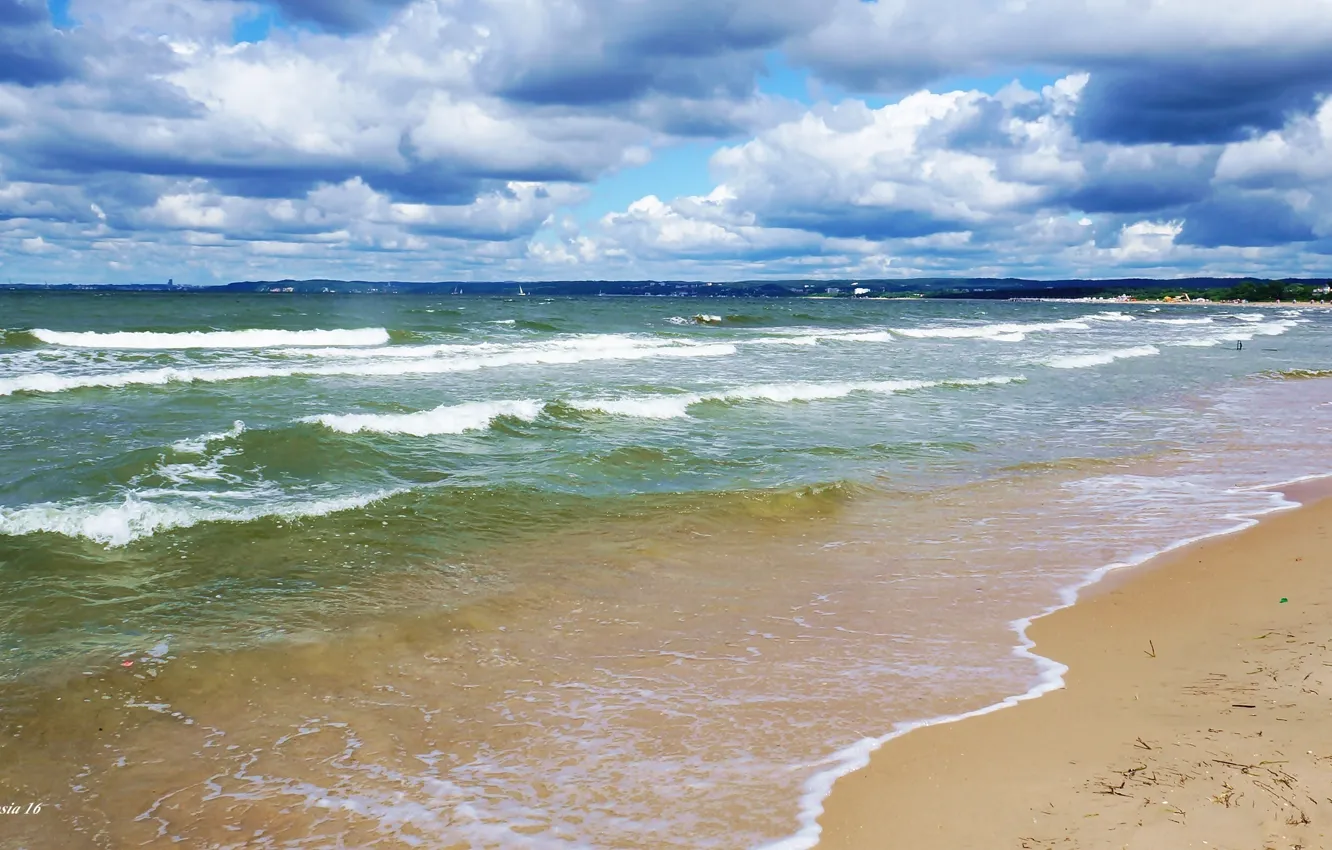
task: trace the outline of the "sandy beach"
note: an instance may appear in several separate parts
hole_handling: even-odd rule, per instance
[[[984,848],[1214,848],[1294,850],[1332,846],[1332,718],[1327,714],[1332,683],[1332,503],[1322,486],[1287,492],[1306,507],[1272,515],[1252,529],[1178,550],[1087,592],[1078,604],[1036,622],[1030,631],[1037,652],[1069,665],[1064,689],[995,713],[916,731],[882,747],[866,769],[839,780],[824,809],[820,848],[909,848],[913,850]]]

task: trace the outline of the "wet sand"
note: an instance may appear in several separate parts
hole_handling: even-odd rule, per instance
[[[1088,592],[1080,603],[1036,622],[1030,631],[1037,652],[1067,664],[1066,688],[1006,710],[911,733],[879,749],[866,769],[840,779],[826,803],[820,849],[895,848],[952,850],[1018,848],[1217,848],[1289,850],[1332,846],[1332,542],[1332,503],[1323,487],[1289,494],[1307,507],[1273,515],[1248,531],[1189,546]]]

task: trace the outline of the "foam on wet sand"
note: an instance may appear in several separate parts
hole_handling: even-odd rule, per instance
[[[1251,530],[1198,543],[1112,581],[1083,602],[1037,621],[1029,632],[1037,651],[1069,666],[1066,688],[1008,710],[917,731],[883,747],[866,769],[839,779],[821,817],[821,848],[1054,848],[1262,847],[1286,850],[1328,846],[1332,838],[1332,751],[1328,751],[1327,690],[1332,687],[1332,636],[1328,611],[1332,603],[1332,500],[1323,497],[1310,507],[1274,515]],[[1329,494],[1325,480],[1287,491],[1302,502]]]

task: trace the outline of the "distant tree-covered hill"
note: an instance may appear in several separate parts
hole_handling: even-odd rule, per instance
[[[705,297],[902,297],[994,299],[1033,298],[1112,298],[1122,296],[1143,299],[1187,296],[1212,300],[1283,301],[1328,300],[1329,279],[1285,279],[1281,280],[1199,277],[1169,280],[1142,278],[1106,280],[1065,279],[1049,280],[974,278],[926,278],[879,280],[775,280],[730,282],[704,281],[603,281],[595,280],[549,281],[443,282],[314,280],[243,281],[208,287],[185,287],[173,283],[130,285],[113,284],[1,285],[0,290],[159,292],[376,295],[682,296]]]

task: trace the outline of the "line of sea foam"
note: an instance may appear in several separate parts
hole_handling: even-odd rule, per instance
[[[363,507],[406,491],[400,490],[382,490],[364,494],[305,500],[264,500],[264,505],[247,508],[229,508],[216,505],[217,494],[211,494],[207,505],[167,504],[143,498],[141,494],[128,493],[120,503],[99,503],[88,500],[30,505],[14,509],[0,507],[0,535],[18,536],[37,533],[53,533],[71,537],[80,537],[115,548],[164,531],[187,528],[204,523],[229,522],[243,523],[267,518],[290,519],[312,518]]]
[[[399,414],[322,414],[299,419],[302,423],[319,425],[343,433],[375,433],[423,436],[456,434],[489,428],[498,419],[506,417],[530,422],[555,406],[624,417],[661,420],[688,417],[690,407],[707,402],[735,403],[740,402],[788,403],[838,399],[858,393],[873,394],[890,394],[937,387],[976,387],[1009,384],[1025,380],[1021,375],[983,378],[930,381],[910,380],[871,382],[798,382],[744,386],[721,390],[585,399],[561,399],[549,402],[528,399],[473,402],[440,406],[429,410]]]
[[[232,331],[140,332],[64,332],[38,328],[31,331],[32,335],[42,342],[53,345],[82,348],[147,350],[264,348],[286,346],[362,346],[387,344],[391,338],[385,328],[307,330],[248,329]]]
[[[742,402],[751,401],[783,403],[840,399],[857,393],[874,394],[890,394],[946,386],[966,387],[1008,384],[1026,380],[1019,375],[975,379],[879,381],[875,382],[796,382],[747,386],[728,389],[671,395],[636,396],[575,400],[563,402],[576,409],[637,418],[667,419],[687,416],[689,407],[706,402]]]
[[[977,325],[957,325],[914,328],[893,328],[892,333],[908,338],[919,339],[980,339],[1007,342],[1020,342],[1025,340],[1027,334],[1038,332],[1055,332],[1073,330],[1090,330],[1092,326],[1083,320],[1071,319],[1052,322],[1026,323],[1004,323]]]
[[[1259,336],[1278,336],[1284,334],[1299,324],[1298,320],[1285,319],[1277,321],[1250,323],[1233,330],[1210,336],[1192,338],[1165,343],[1170,346],[1193,347],[1212,347],[1228,342],[1248,342]]]
[[[562,365],[593,361],[668,358],[718,357],[734,355],[738,349],[729,342],[665,346],[628,344],[586,348],[519,348],[455,357],[383,362],[361,360],[338,363],[275,367],[271,366],[210,367],[196,368],[180,367],[73,375],[44,372],[0,380],[0,397],[22,392],[53,393],[86,388],[112,388],[190,383],[208,383],[250,379],[293,377],[358,376],[368,377],[437,374],[526,365]]]
[[[1117,360],[1153,356],[1160,354],[1160,349],[1153,345],[1144,345],[1129,348],[1109,350],[1092,354],[1062,355],[1049,358],[1043,361],[1045,365],[1059,369],[1079,369],[1111,364]]]
[[[221,432],[206,434],[199,437],[180,440],[172,444],[173,451],[184,454],[204,454],[212,443],[227,441],[240,437],[246,429],[245,423],[240,420],[235,420],[231,429]]]
[[[430,410],[404,414],[325,414],[302,418],[300,422],[319,425],[344,434],[366,433],[398,434],[416,436],[455,434],[488,428],[499,418],[506,417],[527,421],[535,420],[546,407],[542,402],[530,400],[475,402],[453,405],[443,405]]]
[[[445,343],[421,345],[401,345],[365,348],[311,348],[275,349],[266,353],[279,356],[317,358],[386,359],[454,358],[502,353],[529,352],[611,352],[621,350],[650,350],[697,347],[715,343],[676,338],[663,338],[632,334],[572,334],[537,341],[511,342]]]

